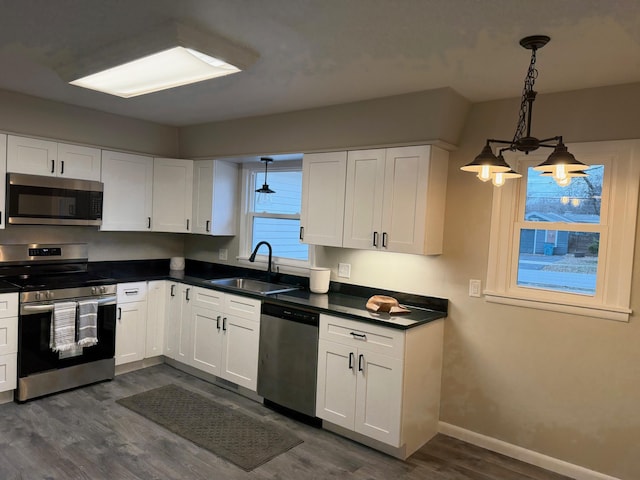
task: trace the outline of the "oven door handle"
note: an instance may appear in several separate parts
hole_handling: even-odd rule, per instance
[[[21,305],[20,312],[22,314],[32,314],[53,311],[54,309],[54,303],[48,303],[46,304],[25,304]],[[110,296],[106,297],[102,297],[98,299],[98,306],[103,306],[116,304],[117,298],[116,296]]]

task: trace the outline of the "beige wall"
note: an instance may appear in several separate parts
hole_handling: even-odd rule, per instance
[[[273,115],[191,126],[180,129],[180,153],[185,158],[238,156],[256,154],[311,152],[315,150],[335,150],[358,147],[384,145],[401,145],[439,140],[453,144],[457,143],[469,106],[467,101],[451,89],[445,88],[353,103]]]
[[[72,143],[85,144],[116,150],[130,151],[171,157],[178,155],[178,132],[176,128],[74,106],[8,91],[0,90],[0,131],[60,140]]]
[[[339,261],[352,264],[352,275],[348,282],[450,298],[450,312],[445,331],[445,358],[441,420],[495,438],[575,464],[624,479],[640,479],[640,415],[636,412],[640,401],[640,326],[636,313],[627,323],[493,304],[468,296],[468,279],[486,279],[490,216],[493,186],[477,181],[474,176],[458,169],[477,154],[487,137],[510,138],[515,128],[519,99],[476,104],[470,111],[460,139],[447,139],[458,144],[460,149],[451,153],[447,198],[444,255],[429,257],[318,247],[318,264],[331,267],[334,281]],[[534,107],[533,134],[541,138],[562,134],[566,142],[640,138],[640,84],[540,96]],[[331,142],[334,137],[321,130],[302,139],[286,133],[305,130],[310,125],[324,126],[331,123],[328,110],[322,112],[322,122],[294,125],[301,117],[284,115],[204,126],[181,132],[195,155],[230,155],[234,153],[288,152],[293,141],[297,150],[323,149],[322,141]],[[410,116],[398,117],[390,135],[368,115],[359,117],[360,110],[346,107],[334,110],[334,115],[345,115],[364,130],[373,121],[375,144],[396,143],[399,131],[406,128],[405,142],[414,143],[425,139]],[[206,259],[214,259],[220,240],[188,240],[185,252]],[[347,134],[325,148],[359,146],[372,137],[356,136],[351,144]],[[632,294],[633,312],[640,311],[640,293]],[[269,125],[270,136],[251,130],[257,126]],[[640,252],[634,259],[634,272],[640,272]],[[640,280],[635,274],[633,292],[640,292]],[[219,137],[221,132],[236,132],[225,139]]]

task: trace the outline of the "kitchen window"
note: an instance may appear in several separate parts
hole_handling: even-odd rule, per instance
[[[248,257],[257,243],[261,241],[267,241],[273,247],[274,264],[298,267],[309,267],[309,246],[299,241],[302,186],[302,160],[278,160],[268,165],[267,182],[274,193],[255,193],[265,182],[264,165],[258,162],[244,163],[243,177],[245,208],[245,220],[241,234],[244,256]],[[260,261],[267,261],[268,249],[262,246],[256,258]]]
[[[548,152],[514,155],[506,159],[524,176],[520,181],[508,183],[494,192],[486,297],[488,301],[618,320],[628,321],[632,268],[640,173],[640,140],[574,144],[570,147],[576,158],[590,166],[587,177],[577,177],[566,187],[558,187],[554,181],[531,168],[545,160]]]

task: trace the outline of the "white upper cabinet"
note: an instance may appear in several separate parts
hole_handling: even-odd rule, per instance
[[[7,148],[7,171],[11,172],[38,175],[63,177],[99,181],[101,177],[101,153],[99,149],[77,145],[73,145],[46,140],[15,136],[9,136]]]
[[[6,193],[6,181],[5,181],[7,170],[6,154],[7,150],[7,136],[4,134],[0,134],[0,179],[3,179],[0,182],[0,229],[4,229],[5,227],[6,209],[5,211]]]
[[[238,165],[220,160],[208,160],[204,161],[194,161],[193,166],[194,177],[193,190],[193,220],[192,233],[211,235],[235,235],[237,231],[237,210],[236,206],[239,200],[238,195]]]
[[[153,204],[152,231],[164,232],[187,233],[191,231],[191,222],[193,194],[193,161],[183,159],[155,158],[153,169]]]
[[[305,243],[329,246],[342,246],[344,212],[345,200],[345,185],[347,158],[347,152],[330,152],[324,153],[305,154],[303,158],[303,180],[300,239]]]
[[[442,243],[448,160],[448,152],[432,146],[403,147],[349,152],[347,167],[344,238],[342,245],[346,247],[418,254],[442,254]]]
[[[154,165],[152,157],[102,150],[102,180],[104,184],[103,215],[101,230],[136,231],[149,231],[151,227],[153,180],[153,171]]]

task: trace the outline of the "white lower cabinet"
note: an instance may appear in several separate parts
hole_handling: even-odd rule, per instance
[[[10,391],[16,388],[17,376],[17,354],[18,332],[18,304],[19,302],[17,293],[8,293],[6,294],[0,294],[0,392]]]
[[[316,403],[316,415],[327,422],[393,447],[395,456],[406,458],[414,452],[436,434],[438,421],[442,357],[443,321],[439,320],[408,330],[395,329],[321,314],[320,319],[317,398]]]
[[[162,280],[158,281],[148,281],[147,308],[145,358],[160,356],[164,353],[164,343],[165,333],[166,313],[167,309],[166,304],[166,291],[168,282]]]
[[[260,300],[187,285],[171,281],[168,286],[165,355],[170,358],[253,391],[257,390],[257,378],[260,314]]]
[[[117,284],[117,307],[116,330],[115,364],[118,365],[141,360],[145,357],[146,341],[147,295],[147,282],[133,282]]]

